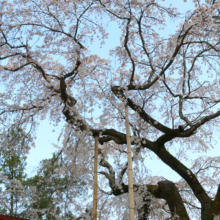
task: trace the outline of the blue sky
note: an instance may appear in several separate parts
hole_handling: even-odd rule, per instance
[[[58,150],[53,147],[52,143],[56,143],[59,135],[62,128],[62,123],[59,127],[55,127],[51,125],[50,126],[50,122],[47,118],[46,120],[41,121],[37,131],[36,147],[31,149],[27,161],[27,171],[30,176],[34,174],[39,163],[42,159],[51,158],[53,152]],[[91,52],[96,54],[103,58],[109,58],[109,49],[114,48],[119,45],[119,37],[120,31],[118,28],[118,26],[110,22],[108,26],[109,34],[109,38],[104,45],[103,45],[101,49],[95,41],[90,47]],[[179,175],[161,161],[157,159],[157,156],[154,156],[152,152],[153,159],[147,158],[146,157],[145,164],[151,171],[152,176],[163,176],[168,179],[172,181],[177,181],[181,179]],[[191,1],[185,2],[181,1],[165,0],[163,4],[171,4],[179,9],[180,7],[182,13],[192,9],[193,5]],[[172,20],[171,23],[172,29],[166,29],[164,33],[166,35],[175,33],[175,28],[178,23]],[[215,149],[208,150],[208,156],[219,156],[219,150]],[[198,154],[190,154],[190,159],[197,158]],[[190,161],[183,163],[190,168],[191,165]],[[176,147],[179,148],[178,144]],[[205,155],[205,153],[202,154]]]
[[[36,147],[31,149],[27,161],[27,171],[29,175],[33,175],[36,170],[36,168],[39,164],[42,159],[50,158],[53,152],[58,150],[51,145],[56,142],[62,128],[62,124],[58,127],[53,127],[48,119],[41,121],[37,131]],[[120,31],[117,25],[113,23],[109,23],[107,27],[109,31],[109,38],[100,49],[98,45],[95,41],[90,47],[91,52],[96,54],[104,58],[109,58],[109,49],[114,48],[119,45],[119,39]],[[147,159],[145,164],[149,167],[153,167],[152,171],[152,175],[165,176],[171,180],[177,180],[181,177],[177,174],[171,169],[163,163],[158,160],[152,159]],[[180,7],[182,13],[192,9],[193,5],[191,1],[185,2],[181,1],[165,0],[164,3],[166,6],[171,4],[179,9]],[[165,30],[164,34],[169,34],[175,32],[175,26],[179,23],[172,20],[170,21],[173,26],[172,30],[168,29]]]

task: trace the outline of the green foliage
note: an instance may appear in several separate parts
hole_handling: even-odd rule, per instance
[[[8,147],[2,147],[2,149],[0,157],[0,173],[1,171],[5,177],[6,175],[9,180],[17,180],[22,181],[26,178],[26,174],[24,173],[26,164],[26,156],[23,152],[23,148],[25,147],[25,136],[21,128],[16,128],[9,131],[9,132],[6,136],[7,139],[9,144],[13,142],[14,144],[14,148]]]
[[[71,172],[66,169],[62,159],[54,154],[52,158],[41,161],[37,173],[32,177],[28,178],[25,172],[27,153],[29,148],[27,142],[29,141],[29,137],[19,128],[10,129],[5,136],[4,146],[2,143],[0,154],[0,185],[3,190],[0,193],[0,197],[2,201],[0,204],[0,213],[2,213],[13,216],[29,218],[33,214],[32,219],[37,219],[41,220],[45,219],[49,220],[62,219],[72,220],[76,219],[73,213],[73,202],[75,198],[83,196],[86,191],[86,182],[82,179],[75,179]]]
[[[62,168],[62,164],[59,164],[55,155],[55,153],[51,159],[46,159],[41,162],[40,167],[36,175],[30,178],[25,181],[25,188],[35,188],[35,193],[31,195],[29,199],[30,199],[29,203],[27,207],[28,209],[33,208],[31,209],[41,210],[38,213],[38,219],[42,220],[45,219],[50,220],[54,220],[58,218],[70,220],[76,219],[75,218],[71,211],[71,204],[67,201],[71,200],[72,192],[74,187],[78,189],[77,196],[82,195],[82,191],[85,191],[85,182],[80,180],[78,181],[73,181],[73,176],[66,174],[60,174],[59,172]]]
[[[2,192],[2,198],[4,206],[1,205],[0,209],[1,213],[8,214],[12,216],[18,215],[18,213],[22,211],[21,205],[18,200],[22,197],[22,193],[23,188],[22,184],[26,177],[25,171],[26,161],[26,156],[25,151],[26,145],[25,141],[26,137],[24,132],[19,128],[15,128],[8,131],[5,138],[5,145],[1,146],[0,163],[0,172],[1,176],[0,183],[3,190]]]
[[[10,152],[5,152],[3,156],[1,157],[0,162],[0,172],[3,172],[4,175],[8,177],[9,180],[17,180],[22,181],[25,179],[26,175],[24,172],[25,171],[26,161],[25,163],[26,157],[22,157],[18,155],[14,154],[14,155]]]

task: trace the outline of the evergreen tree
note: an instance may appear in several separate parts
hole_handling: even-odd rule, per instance
[[[71,220],[76,219],[73,213],[73,199],[81,194],[79,192],[85,191],[85,183],[83,180],[75,181],[73,177],[67,171],[66,173],[60,172],[62,170],[63,162],[53,154],[53,158],[40,161],[40,166],[38,170],[36,175],[26,180],[25,185],[26,189],[32,189],[32,192],[29,197],[29,204],[25,207],[28,209],[36,210],[37,215],[37,219],[43,220],[44,219],[51,220],[62,219],[66,219]]]
[[[26,163],[26,155],[28,151],[26,140],[28,140],[27,135],[19,128],[15,128],[8,130],[4,136],[4,140],[1,147],[0,156],[0,180],[1,190],[0,195],[1,193],[0,200],[0,212],[13,216],[22,216],[24,195],[23,187],[23,183],[26,177],[25,171]]]

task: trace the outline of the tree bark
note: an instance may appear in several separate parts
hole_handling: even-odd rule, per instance
[[[166,180],[167,181],[162,181],[158,182],[159,187],[159,191],[158,195],[162,198],[166,200],[168,204],[171,214],[171,216],[174,216],[175,214],[179,215],[181,220],[189,220],[189,218],[186,210],[181,197],[177,188],[173,182]]]
[[[213,220],[214,218],[214,214],[212,212],[211,202],[209,203],[204,203],[202,204],[201,215],[201,220]]]
[[[164,146],[165,145],[155,145],[155,147],[153,150],[154,153],[166,164],[180,175],[189,185],[197,198],[200,202],[201,204],[210,203],[211,201],[210,197],[207,194],[202,186],[199,182],[196,176],[184,165],[172,155],[168,152]]]
[[[176,212],[176,213],[180,218],[182,220],[189,220],[189,217],[177,188],[173,182],[166,180],[167,181],[162,181],[158,182],[158,185],[138,185],[134,184],[134,192],[137,193],[139,192],[142,197],[143,204],[141,207],[137,208],[138,214],[138,220],[145,220],[148,218],[150,210],[149,205],[150,207],[150,201],[149,194],[156,198],[166,200],[172,215]],[[110,188],[112,189],[112,194],[116,196],[118,196],[128,192],[129,191],[129,187],[122,182],[121,187],[116,184],[115,173],[112,166],[103,158],[102,158],[99,164],[104,167],[108,169],[109,173],[105,172],[101,172],[99,173],[103,175],[108,179]],[[101,154],[101,149],[100,152]]]
[[[10,201],[11,199],[10,204],[11,207],[10,208],[10,215],[13,216],[14,210],[14,202],[13,193],[12,191],[11,196]]]

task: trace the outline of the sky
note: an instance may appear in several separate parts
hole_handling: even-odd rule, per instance
[[[27,161],[27,172],[31,177],[35,173],[40,161],[43,159],[50,158],[53,152],[58,150],[52,146],[54,142],[55,144],[62,128],[61,124],[59,127],[53,127],[48,119],[45,120],[41,121],[36,134],[37,138],[35,142],[36,147],[31,149]],[[109,31],[109,38],[100,49],[96,42],[89,47],[92,53],[95,53],[101,57],[105,58],[109,58],[109,49],[114,48],[119,45],[119,41],[120,31],[117,25],[113,23],[109,23],[107,27]],[[155,160],[155,156],[154,159],[146,159],[146,165],[150,168],[154,168],[150,170],[152,171],[152,175],[161,176],[166,176],[169,180],[173,181],[180,180],[180,176],[177,174],[169,167],[159,160]],[[181,1],[165,0],[163,5],[169,5],[171,4],[176,7],[181,9],[180,13],[184,13],[187,11],[192,9],[193,5],[191,1],[185,2]],[[164,35],[174,33],[176,24],[174,20],[170,21],[173,26],[172,30],[170,29],[165,29]]]
[[[60,123],[58,127],[51,126],[49,118],[41,121],[39,126],[37,130],[35,143],[36,147],[31,149],[27,159],[27,167],[26,169],[28,176],[33,176],[36,172],[39,165],[40,161],[44,159],[51,158],[54,151],[58,151],[58,149],[53,146],[53,142],[55,144],[62,129],[62,123]],[[118,28],[118,26],[110,22],[107,27],[109,31],[109,40],[106,40],[106,43],[100,49],[94,41],[94,44],[90,45],[90,49],[92,53],[95,53],[101,57],[105,58],[109,58],[109,49],[114,48],[119,45],[119,37],[120,31]],[[146,157],[145,164],[151,171],[152,176],[163,176],[172,181],[178,181],[181,177],[174,171],[154,156],[152,159]],[[173,1],[175,0],[165,0],[164,3],[166,6],[171,4],[179,9],[180,7],[182,13],[192,9],[193,5],[191,1],[183,2],[183,0]],[[172,20],[171,22],[173,29],[165,29],[164,35],[174,33],[175,28],[178,23]],[[208,153],[209,156],[216,156],[220,154],[216,149],[211,149]],[[198,154],[190,154],[191,159],[196,158]],[[190,161],[184,163],[190,168]]]
[[[27,159],[27,172],[29,176],[32,176],[37,170],[39,164],[42,159],[51,158],[53,152],[59,150],[53,147],[53,143],[56,143],[59,135],[62,128],[62,123],[57,127],[52,126],[47,118],[46,120],[41,121],[36,134],[37,139],[35,140],[36,147],[31,149]],[[105,58],[109,58],[109,49],[114,48],[119,45],[119,37],[120,31],[117,25],[110,23],[107,27],[109,31],[109,40],[106,40],[106,43],[100,49],[97,45],[96,42],[90,46],[91,53],[95,53],[101,57]],[[145,164],[151,171],[152,176],[163,176],[172,181],[177,181],[182,178],[174,171],[154,156],[153,155],[153,159],[147,158],[146,157]],[[192,9],[193,5],[191,1],[183,2],[184,1],[165,0],[163,4],[171,4],[179,9],[180,7],[182,13]],[[172,20],[171,22],[173,29],[166,29],[164,35],[174,33],[177,22]],[[216,149],[211,149],[208,153],[209,156],[216,156],[220,154]],[[197,158],[198,154],[191,154],[190,159]],[[190,168],[190,161],[186,162],[186,160],[184,164]]]

